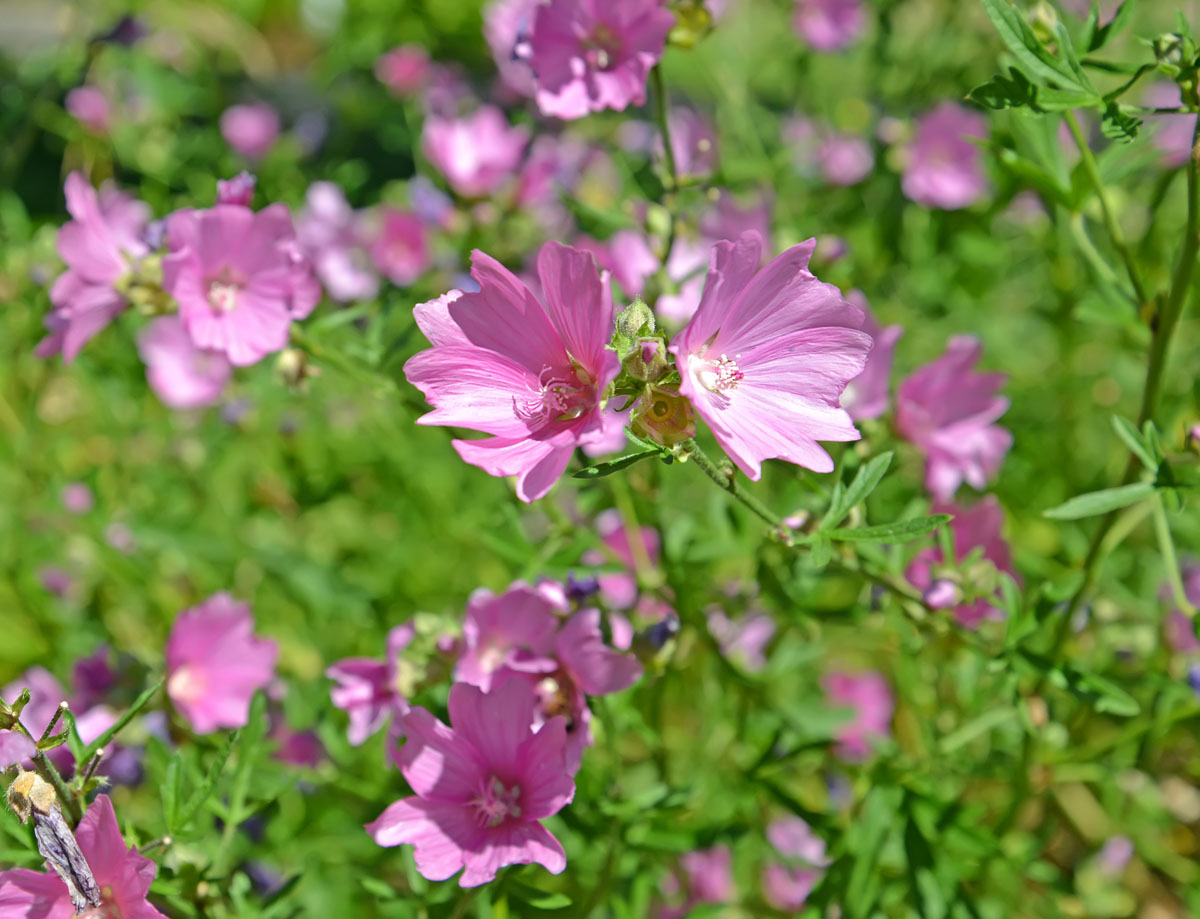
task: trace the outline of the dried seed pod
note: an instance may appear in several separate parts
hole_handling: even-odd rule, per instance
[[[24,824],[33,819],[35,837],[40,853],[54,868],[66,885],[74,910],[78,913],[89,907],[98,908],[101,904],[100,891],[89,866],[61,812],[54,787],[33,772],[21,772],[8,788],[7,795],[8,805]]]

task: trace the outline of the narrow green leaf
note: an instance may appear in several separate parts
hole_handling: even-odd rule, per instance
[[[1008,49],[1031,76],[1067,89],[1083,90],[1087,88],[1080,84],[1070,69],[1055,58],[1043,47],[1019,11],[1007,0],[982,0],[985,11]]]
[[[1110,139],[1125,143],[1131,142],[1138,134],[1142,120],[1121,110],[1115,101],[1110,101],[1107,106],[1102,117],[1101,128],[1103,134]]]
[[[889,467],[894,453],[887,451],[868,461],[860,467],[850,485],[844,489],[836,488],[829,510],[818,527],[818,531],[827,531],[837,526],[849,513],[853,508],[864,501],[876,488]]]
[[[1118,415],[1113,415],[1111,420],[1114,430],[1129,449],[1141,462],[1146,468],[1152,471],[1157,469],[1158,464],[1152,452],[1143,440],[1135,425],[1126,419]]]
[[[140,694],[128,710],[124,712],[110,728],[105,731],[83,749],[83,760],[90,758],[95,752],[108,744],[111,739],[125,727],[150,701],[163,685],[164,680],[160,679]]]
[[[949,754],[959,749],[979,737],[1014,718],[1017,714],[1017,710],[1010,706],[989,710],[957,730],[943,737],[939,743],[939,751],[943,754]]]
[[[642,451],[624,456],[583,468],[572,473],[574,478],[588,479],[607,476],[633,465],[643,460],[663,455],[663,451],[659,449]]]
[[[1056,23],[1055,32],[1058,41],[1059,51],[1068,67],[1080,86],[1086,90],[1094,92],[1094,88],[1084,71],[1076,54],[1072,40],[1065,23],[1061,19]]]
[[[1104,26],[1096,28],[1085,45],[1089,53],[1100,49],[1126,28],[1132,17],[1135,5],[1135,0],[1124,0],[1118,8],[1111,21]],[[1099,10],[1093,5],[1098,22]]]
[[[927,535],[952,519],[951,515],[939,514],[880,525],[853,529],[843,529],[830,531],[827,535],[831,539],[839,541],[885,543],[906,542]]]
[[[210,767],[203,783],[192,795],[187,804],[179,815],[178,822],[178,829],[185,829],[212,793],[228,759],[229,759],[241,736],[241,730],[234,730],[227,738],[225,743]]]
[[[826,567],[831,560],[832,554],[832,546],[829,535],[823,533],[815,536],[810,546],[810,560],[813,566],[820,569]]]
[[[163,807],[164,820],[169,834],[173,835],[177,832],[178,820],[178,812],[182,779],[182,763],[180,754],[176,753],[169,762],[160,789]]]
[[[1045,517],[1061,520],[1074,520],[1102,514],[1131,505],[1148,497],[1154,492],[1154,485],[1144,482],[1111,488],[1076,496],[1058,506],[1042,512]]]
[[[395,889],[385,882],[379,879],[372,877],[360,877],[359,880],[362,886],[366,891],[377,899],[384,900],[391,900],[398,898],[398,893]]]

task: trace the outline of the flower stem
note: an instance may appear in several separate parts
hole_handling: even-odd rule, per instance
[[[664,198],[677,192],[680,186],[677,165],[670,131],[665,83],[660,63],[651,70],[651,79],[654,87],[656,120],[663,145],[668,181],[665,185]],[[673,202],[660,201],[668,215],[668,234],[661,258],[661,267],[664,274],[673,249],[677,233],[677,222]]]
[[[695,441],[686,442],[689,458],[716,484],[771,526],[781,530],[785,528],[781,518],[774,513],[755,497],[741,489],[735,470],[725,470],[716,465],[703,451]]]
[[[1082,163],[1100,203],[1105,225],[1111,239],[1126,268],[1139,309],[1147,303],[1148,299],[1136,264],[1128,247],[1110,201],[1097,165],[1074,113],[1068,109],[1064,114],[1067,126],[1080,152]]]

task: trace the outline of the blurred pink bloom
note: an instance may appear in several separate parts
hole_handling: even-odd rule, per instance
[[[988,181],[983,169],[982,152],[970,138],[986,139],[988,135],[987,119],[982,115],[947,100],[920,117],[915,137],[909,149],[909,161],[902,178],[902,187],[906,197],[923,206],[951,210],[964,208],[983,198],[988,192]]]
[[[766,835],[771,844],[780,855],[788,859],[795,859],[814,866],[827,866],[831,861],[826,855],[826,842],[814,833],[810,825],[800,817],[789,816],[773,820],[767,827]]]
[[[715,244],[701,302],[689,325],[670,344],[682,375],[680,389],[711,428],[719,444],[747,476],[758,481],[763,459],[781,458],[821,473],[833,470],[833,461],[816,441],[853,441],[861,436],[838,401],[847,383],[861,372],[873,341],[862,329],[864,314],[843,300],[837,288],[819,281],[806,269],[816,240],[792,247],[758,270],[762,244],[757,233],[747,232],[736,241]]]
[[[854,135],[835,133],[830,133],[820,142],[815,154],[823,176],[830,184],[844,186],[854,185],[863,180],[871,171],[874,166],[874,153],[868,141]]]
[[[935,579],[935,567],[960,563],[973,551],[982,550],[981,559],[992,564],[997,571],[1006,573],[1021,583],[1013,565],[1010,550],[1002,535],[1004,516],[1003,510],[994,496],[988,495],[970,508],[936,502],[931,509],[931,513],[950,513],[954,518],[949,525],[953,534],[955,559],[945,559],[940,547],[926,547],[914,557],[906,572],[906,578],[915,586],[924,591],[939,584]],[[1003,612],[988,602],[988,598],[980,598],[970,603],[961,603],[955,598],[951,602],[955,607],[955,618],[963,627],[975,629],[984,619],[1003,619]]]
[[[857,41],[865,27],[866,17],[860,0],[797,0],[793,21],[793,27],[796,33],[814,49],[820,51],[836,51],[848,47]]]
[[[1200,641],[1197,637],[1194,621],[1180,610],[1172,610],[1167,615],[1164,625],[1165,634],[1168,646],[1176,653],[1189,654],[1200,651]]]
[[[375,65],[375,76],[395,95],[401,97],[414,95],[422,89],[430,78],[430,61],[428,53],[422,46],[414,44],[405,44],[392,49],[380,56]]]
[[[889,384],[895,345],[905,330],[899,325],[891,325],[881,329],[871,312],[865,296],[860,290],[852,290],[846,296],[846,300],[863,311],[865,318],[863,330],[873,338],[874,344],[862,372],[849,383],[841,399],[841,404],[856,422],[878,418],[886,412],[889,404]]]
[[[658,914],[659,919],[683,919],[690,914],[695,907],[702,904],[721,904],[731,902],[737,893],[732,872],[732,854],[728,845],[720,844],[710,848],[688,852],[680,857],[680,865],[684,874],[686,900],[682,906],[662,908]]]
[[[410,643],[415,634],[415,628],[407,623],[391,629],[388,634],[385,659],[381,661],[373,658],[349,658],[338,661],[325,670],[325,676],[338,684],[331,689],[332,703],[349,714],[348,740],[354,747],[362,744],[392,718],[394,730],[399,727],[399,720],[409,709],[408,701],[400,690],[400,654]]]
[[[609,271],[621,287],[622,292],[628,297],[641,296],[646,280],[659,268],[659,262],[642,233],[632,230],[621,230],[604,242],[585,237],[576,240],[576,246],[592,253],[600,267]]]
[[[1007,411],[1009,400],[994,393],[1005,384],[1006,376],[1000,373],[977,374],[973,369],[982,355],[982,344],[973,336],[955,336],[949,341],[945,355],[911,373],[899,386],[896,395],[895,423],[897,432],[926,454],[925,486],[937,500],[949,501],[964,480],[977,490],[984,490],[989,479],[997,473],[1012,443],[1012,433],[994,423]]]
[[[588,456],[593,458],[603,456],[621,451],[629,441],[624,430],[628,420],[628,410],[618,412],[616,406],[626,400],[619,398],[609,400],[602,412],[602,436],[595,441],[581,447],[582,451]]]
[[[510,92],[520,96],[533,98],[535,92],[534,76],[529,61],[531,50],[529,46],[529,35],[532,30],[534,13],[542,0],[493,0],[484,9],[484,35],[489,45],[503,84]]]
[[[1128,836],[1119,835],[1108,838],[1096,856],[1096,865],[1106,877],[1118,878],[1122,875],[1131,860],[1135,850],[1133,842]]]
[[[528,140],[529,132],[525,127],[511,127],[501,110],[493,106],[483,106],[470,115],[455,119],[436,116],[427,117],[422,134],[422,150],[433,166],[441,172],[455,192],[466,198],[486,197],[515,175]]]
[[[370,248],[370,254],[375,267],[398,287],[410,285],[422,275],[430,264],[426,227],[416,215],[390,208],[383,208],[381,224]]]
[[[98,87],[84,85],[73,89],[68,92],[65,99],[65,107],[68,113],[78,121],[85,128],[95,134],[107,134],[111,126],[111,106],[106,96]]]
[[[220,728],[238,728],[247,725],[251,701],[255,691],[266,687],[273,678],[278,649],[275,641],[254,637],[254,623],[248,605],[236,601],[227,593],[221,591],[197,606],[184,611],[176,619],[166,646],[167,694],[197,734],[208,734]]]
[[[1146,116],[1147,127],[1154,126],[1153,141],[1163,155],[1163,164],[1169,168],[1179,168],[1186,164],[1191,154],[1193,132],[1196,121],[1196,115],[1178,114]],[[1145,94],[1145,106],[1155,108],[1175,108],[1181,106],[1181,92],[1177,83],[1161,81],[1152,85]]]
[[[326,759],[327,751],[314,730],[293,731],[281,717],[271,730],[270,736],[277,746],[273,754],[274,759],[289,765],[305,768],[316,768]]]
[[[552,672],[558,666],[553,658],[555,633],[565,607],[559,594],[548,581],[532,586],[518,581],[498,596],[484,589],[476,590],[469,600],[463,627],[463,649],[454,674],[455,680],[477,686],[486,692],[493,689],[493,678],[503,668],[537,674]]]
[[[637,580],[634,573],[636,567],[634,554],[629,535],[616,509],[607,509],[596,516],[595,526],[603,544],[626,570],[618,572],[598,574],[597,581],[606,606],[617,609],[630,609],[635,605],[638,595]],[[658,568],[661,546],[658,532],[653,527],[641,527],[639,535],[641,550],[652,568]],[[582,557],[583,563],[592,566],[605,566],[611,564],[609,556],[599,550],[588,550]]]
[[[787,913],[797,912],[802,908],[811,892],[824,873],[821,869],[796,866],[789,866],[773,861],[765,867],[763,873],[763,890],[766,901],[775,909]]]
[[[108,795],[99,795],[74,832],[79,848],[91,869],[101,896],[101,907],[84,911],[80,917],[121,917],[125,919],[166,919],[146,899],[156,872],[156,863],[138,853],[136,846],[127,849]],[[41,873],[22,868],[0,873],[0,915],[9,919],[73,919],[77,916],[65,882],[52,870]]]
[[[530,38],[531,64],[536,75],[538,106],[543,114],[571,120],[604,109],[623,110],[631,104],[644,104],[647,75],[663,53],[666,37],[675,22],[674,15],[657,0],[550,0],[535,10],[533,30]]]
[[[732,619],[721,608],[713,608],[707,614],[707,625],[725,657],[742,662],[742,667],[751,672],[759,672],[767,666],[765,650],[775,633],[777,627],[770,615],[762,611],[751,611],[736,619]]]
[[[67,208],[73,219],[58,230],[58,251],[68,269],[55,280],[50,292],[53,309],[44,322],[50,334],[39,343],[35,352],[38,358],[61,354],[65,362],[72,361],[84,345],[126,307],[126,300],[114,288],[115,283],[130,271],[131,262],[145,256],[149,250],[140,238],[149,218],[149,210],[144,204],[121,192],[109,191],[99,195],[79,172],[73,172],[67,178],[65,185]]]
[[[469,684],[454,684],[449,696],[450,728],[422,707],[415,707],[402,719],[406,742],[397,755],[397,764],[415,794],[391,804],[366,830],[380,846],[412,844],[418,871],[429,880],[443,881],[465,867],[459,886],[474,887],[492,880],[500,866],[537,863],[557,875],[567,863],[561,844],[539,821],[558,812],[574,798],[575,786],[565,767],[566,724],[562,718],[553,718],[532,734],[535,700],[529,685],[514,679],[487,695]]]
[[[717,166],[716,133],[710,120],[694,109],[683,107],[673,107],[667,115],[677,176],[681,178],[691,178],[705,176],[711,173]],[[660,157],[664,156],[661,138],[656,134],[653,143],[656,154]]]
[[[10,705],[24,689],[30,690],[30,701],[22,711],[21,722],[36,737],[40,737],[59,708],[60,703],[70,701],[62,684],[45,668],[36,666],[26,670],[22,676],[0,689],[0,698]],[[28,760],[36,750],[30,751],[22,735],[0,730],[0,771],[12,764]]]
[[[254,192],[257,182],[256,176],[247,171],[243,171],[228,180],[217,180],[217,203],[247,207],[251,206]]]
[[[894,707],[891,689],[882,674],[873,671],[858,673],[832,672],[825,675],[821,682],[831,706],[852,708],[854,714],[852,719],[838,728],[835,735],[838,741],[836,752],[843,759],[853,761],[863,760],[868,756],[873,740],[890,736],[890,725]]]
[[[37,573],[39,582],[46,591],[57,597],[64,598],[70,593],[75,585],[75,579],[69,571],[57,565],[49,565],[39,568]]]
[[[378,293],[379,279],[372,266],[362,225],[364,220],[350,206],[341,187],[332,182],[320,181],[310,185],[307,191],[305,205],[296,219],[296,236],[330,298],[340,302],[371,299]]]
[[[69,513],[78,515],[88,513],[94,506],[94,495],[89,486],[81,482],[72,482],[65,485],[60,492],[60,499],[63,506]]]
[[[542,247],[536,262],[545,300],[544,307],[523,283],[491,257],[477,250],[472,255],[472,277],[481,289],[469,294],[457,290],[414,308],[416,322],[434,347],[415,355],[405,364],[405,374],[436,409],[417,422],[460,426],[494,435],[487,439],[452,442],[463,460],[498,476],[517,476],[517,496],[526,503],[546,494],[564,471],[575,447],[593,443],[605,436],[599,395],[619,371],[616,355],[606,349],[613,326],[613,305],[607,276],[598,275],[592,255],[550,241]]]
[[[236,205],[219,205],[207,210],[182,210],[171,214],[167,222],[168,255],[163,260],[163,287],[179,302],[179,317],[196,347],[223,353],[234,366],[247,366],[286,346],[291,321],[308,316],[320,298],[320,288],[298,246],[287,206],[275,203],[258,212]]]
[[[26,763],[36,754],[37,748],[34,743],[23,735],[10,730],[0,730],[0,771],[7,769],[11,766]],[[0,885],[4,877],[0,873]],[[0,905],[4,901],[0,900]]]
[[[220,130],[225,140],[234,151],[249,159],[258,159],[267,154],[277,141],[281,128],[280,116],[272,107],[264,103],[247,103],[233,106],[225,110],[220,117]]]
[[[165,316],[153,320],[143,328],[138,337],[138,352],[146,366],[148,383],[161,401],[170,408],[180,410],[210,406],[218,403],[232,373],[232,366],[222,352],[198,348],[193,342],[178,316]]]

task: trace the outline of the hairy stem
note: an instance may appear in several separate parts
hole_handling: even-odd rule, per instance
[[[715,464],[703,451],[695,441],[691,439],[686,445],[689,452],[689,458],[715,483],[772,527],[781,530],[785,528],[782,519],[752,495],[742,490],[735,470],[725,470]]]

